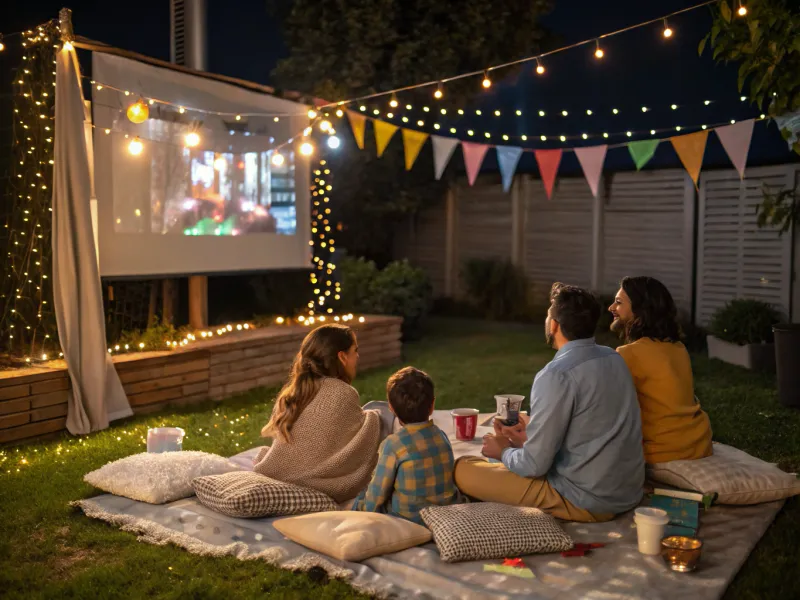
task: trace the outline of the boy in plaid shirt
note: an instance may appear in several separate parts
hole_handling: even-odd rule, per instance
[[[434,385],[430,377],[422,371],[412,367],[405,367],[390,377],[387,383],[387,393],[389,406],[403,426],[400,430],[386,438],[380,447],[378,463],[369,486],[355,501],[353,510],[385,513],[421,524],[420,509],[431,505],[447,505],[459,502],[459,494],[453,479],[454,459],[451,446],[445,434],[430,420],[434,407]]]

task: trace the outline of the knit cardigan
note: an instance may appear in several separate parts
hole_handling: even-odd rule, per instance
[[[358,392],[351,386],[336,378],[325,378],[316,396],[302,412],[291,428],[291,443],[275,438],[271,446],[262,448],[254,462],[254,471],[274,479],[317,490],[330,496],[338,503],[353,499],[367,486],[377,462],[377,452],[381,436],[381,420],[379,412],[361,409]]]

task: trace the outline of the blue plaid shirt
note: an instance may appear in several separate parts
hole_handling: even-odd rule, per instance
[[[447,505],[459,502],[459,494],[453,479],[454,461],[452,449],[446,435],[431,421],[406,425],[399,431],[386,438],[379,450],[379,459],[370,484],[354,502],[353,510],[385,513],[421,524],[420,510],[430,505]]]

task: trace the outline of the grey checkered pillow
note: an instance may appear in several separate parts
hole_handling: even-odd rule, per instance
[[[249,518],[290,515],[337,510],[339,506],[328,496],[318,491],[275,480],[254,472],[242,471],[195,478],[192,482],[197,498],[204,506],[228,516]]]
[[[516,507],[495,503],[474,503],[460,505],[427,507],[421,510],[422,519],[431,531],[443,561],[450,562],[497,559],[540,553],[560,552],[573,548],[573,541],[551,516],[535,508]]]

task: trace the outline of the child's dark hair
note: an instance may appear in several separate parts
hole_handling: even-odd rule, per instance
[[[434,384],[431,378],[424,372],[413,367],[405,367],[394,374],[387,380],[387,395],[388,401],[398,419],[403,423],[418,423],[428,421],[435,398],[434,391]]]

